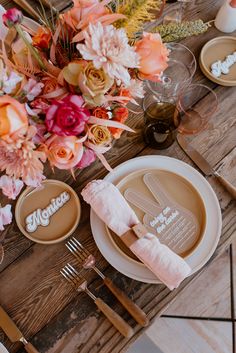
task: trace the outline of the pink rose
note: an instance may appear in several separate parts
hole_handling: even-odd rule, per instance
[[[82,107],[84,103],[83,97],[76,95],[69,95],[61,100],[57,101],[55,100],[47,111],[45,123],[49,132],[52,132],[60,136],[75,136],[81,134],[85,128],[85,124],[88,120],[90,116],[90,113],[88,109]]]
[[[163,44],[160,35],[157,33],[155,34],[143,32],[143,38],[136,43],[135,49],[138,54],[140,58],[139,67],[139,72],[141,78],[153,81],[158,81],[161,74],[167,67],[168,57],[169,52],[165,45]]]
[[[75,136],[71,136],[61,137],[56,135],[52,135],[49,139],[47,139],[45,143],[46,147],[46,153],[49,161],[52,167],[54,166],[60,169],[71,169],[75,167],[80,161],[83,155],[83,144],[79,142]]]
[[[10,28],[11,27],[17,24],[21,23],[22,19],[23,19],[23,15],[21,11],[16,8],[12,8],[8,10],[2,15],[2,17],[4,25]]]
[[[94,151],[90,149],[86,148],[84,151],[82,158],[79,163],[76,167],[80,169],[82,169],[89,166],[91,164],[96,160],[96,155]]]
[[[6,175],[2,175],[0,179],[0,188],[1,188],[4,195],[11,199],[15,200],[16,198],[19,194],[24,185],[23,181],[19,179],[14,179]]]

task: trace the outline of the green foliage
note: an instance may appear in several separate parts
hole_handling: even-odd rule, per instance
[[[133,38],[134,34],[142,29],[145,22],[149,22],[155,20],[157,12],[160,8],[163,2],[162,0],[126,0],[122,3],[118,3],[117,8],[116,6],[116,11],[125,15],[126,15],[127,19],[118,22],[118,27],[123,27],[126,31],[129,38]]]
[[[163,42],[168,42],[177,41],[191,36],[195,36],[206,32],[210,26],[210,24],[209,23],[205,23],[200,19],[198,20],[190,21],[186,21],[179,23],[171,23],[164,25],[160,25],[152,29],[151,31],[156,33],[157,32],[161,35]]]

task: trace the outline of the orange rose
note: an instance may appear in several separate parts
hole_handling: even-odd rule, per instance
[[[18,101],[11,97],[7,95],[5,95],[0,97],[0,137],[3,138],[7,135],[10,135],[23,128],[28,126],[28,122],[27,113],[23,104],[19,103]]]
[[[125,97],[130,99],[128,100],[125,100],[120,103],[126,104],[130,101],[129,100],[131,100],[132,97],[130,92],[129,89],[125,88],[122,88],[119,92],[119,96]]]
[[[34,35],[32,39],[33,41],[33,45],[42,49],[48,49],[51,38],[52,37],[51,32],[48,28],[44,27],[40,27],[37,31],[36,35]]]
[[[42,82],[44,85],[42,93],[45,94],[51,93],[52,92],[56,90],[57,88],[58,90],[58,83],[57,79],[52,78],[52,77],[49,76],[44,78],[43,77]]]
[[[161,74],[167,67],[168,56],[169,52],[165,45],[162,42],[160,35],[156,33],[156,34],[149,33],[143,32],[143,38],[136,43],[135,49],[138,54],[140,58],[139,69],[140,76],[141,78],[153,81],[158,81]]]
[[[109,119],[108,111],[103,107],[98,107],[94,109],[93,112],[93,116],[97,117],[98,118],[105,119]]]
[[[127,120],[129,113],[128,109],[127,108],[123,106],[118,106],[120,107],[116,107],[113,111],[113,118],[112,120],[122,123],[125,123],[126,119]],[[109,129],[115,139],[119,139],[123,131],[122,129],[113,127]]]

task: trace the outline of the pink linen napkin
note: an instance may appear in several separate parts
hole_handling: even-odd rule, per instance
[[[87,185],[82,191],[82,195],[84,199],[92,208],[101,219],[105,222],[107,226],[119,236],[123,235],[126,232],[133,226],[140,223],[138,218],[118,189],[111,183],[101,180],[94,180]],[[178,255],[171,250],[165,245],[161,243],[155,235],[149,233],[142,238],[141,238],[131,245],[130,249],[155,275],[171,290],[178,287],[183,280],[190,274],[191,269],[187,263]]]

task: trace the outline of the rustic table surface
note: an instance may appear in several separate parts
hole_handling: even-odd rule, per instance
[[[72,257],[66,250],[64,243],[46,246],[33,243],[23,236],[14,222],[4,232],[1,236],[5,236],[5,257],[0,269],[0,302],[27,337],[38,349],[42,353],[108,353],[125,352],[130,344],[144,331],[120,306],[115,299],[104,287],[100,279],[92,273],[88,273],[88,280],[91,288],[99,294],[134,327],[135,335],[130,339],[124,339],[114,328],[103,315],[98,312],[93,302],[84,294],[77,294],[61,277],[59,271]],[[197,136],[193,137],[193,143],[209,162],[236,186],[236,88],[229,88],[221,87],[207,80],[198,68],[194,78],[194,82],[203,83],[213,88],[218,96],[219,104],[219,109],[214,117],[214,128]],[[130,279],[120,274],[104,260],[96,247],[91,234],[89,218],[89,208],[83,201],[82,206],[82,219],[75,234],[97,257],[100,268],[108,275],[133,299],[139,304],[148,315],[151,321],[162,314],[170,303],[175,299],[198,274],[191,277],[184,281],[180,288],[171,292],[163,285],[156,285],[144,284]],[[125,134],[106,155],[109,162],[114,167],[127,160],[141,155],[160,154],[171,156],[192,164],[190,160],[175,143],[168,149],[161,152],[149,148],[143,141],[141,135],[143,124],[143,117],[135,115],[129,119],[129,125],[134,127],[141,133],[135,134]],[[219,255],[228,247],[236,233],[236,205],[231,196],[211,176],[208,180],[213,187],[219,199],[222,211],[223,223],[222,235],[214,257]],[[96,162],[89,168],[79,173],[75,181],[68,172],[58,171],[54,174],[49,169],[46,176],[67,182],[79,195],[82,188],[92,179],[104,177],[107,172],[100,163]],[[222,0],[195,0],[196,6],[186,11],[186,18],[191,19],[201,18],[205,21],[213,20]],[[200,36],[187,39],[183,42],[193,51],[197,59],[203,45],[212,38],[223,34],[212,27],[207,33]],[[0,340],[6,345],[10,352],[19,352],[22,348],[19,344],[12,345],[0,331]],[[66,0],[54,0],[54,5],[61,10],[66,8],[70,3]],[[8,0],[0,0],[1,4],[7,8],[13,6],[13,2]],[[208,104],[207,96],[202,99],[202,104]],[[36,6],[37,0],[30,2]]]

